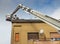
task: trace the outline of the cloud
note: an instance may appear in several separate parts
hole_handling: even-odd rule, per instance
[[[10,42],[11,36],[11,23],[9,22],[1,22],[0,25],[0,36],[1,34],[0,39],[0,44],[10,44],[11,40]]]
[[[52,6],[56,7],[60,7],[60,0],[53,0],[52,2]]]
[[[0,3],[0,7],[5,8],[3,7],[9,6],[12,2],[12,0],[1,0]]]
[[[13,1],[11,0],[1,0],[0,3],[0,13],[3,13],[7,11],[13,7]]]
[[[51,17],[55,18],[56,19],[60,19],[60,8],[56,9],[52,14]]]

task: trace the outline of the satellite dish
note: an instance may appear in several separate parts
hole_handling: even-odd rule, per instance
[[[42,29],[41,28],[39,33],[42,34],[44,33],[44,30]]]

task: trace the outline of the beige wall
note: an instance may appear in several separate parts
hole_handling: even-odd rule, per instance
[[[12,44],[28,44],[27,33],[30,32],[39,32],[41,28],[42,29],[44,30],[44,35],[45,33],[46,38],[50,38],[50,32],[56,32],[56,29],[49,25],[45,23],[13,23],[12,26]],[[16,42],[15,39],[15,33],[19,33],[19,42]]]
[[[60,44],[60,41],[34,41],[34,44]]]

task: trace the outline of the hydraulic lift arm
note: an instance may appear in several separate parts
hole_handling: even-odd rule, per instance
[[[20,9],[24,10],[25,12],[30,13],[33,15],[39,17],[37,18],[41,18],[39,19],[46,23],[52,26],[58,30],[60,33],[60,21],[57,20],[49,16],[45,15],[44,15],[41,13],[37,11],[31,9],[27,7],[20,4],[19,4],[17,8],[12,12],[11,17],[12,18],[13,15]],[[11,20],[12,20],[13,19],[11,19]]]

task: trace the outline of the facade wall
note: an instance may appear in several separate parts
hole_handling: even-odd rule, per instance
[[[60,41],[34,41],[34,44],[60,44]]]
[[[44,30],[44,34],[46,38],[50,38],[50,32],[56,32],[56,29],[49,25],[45,23],[13,23],[12,26],[12,37],[11,42],[12,40],[11,44],[28,44],[28,33],[31,32],[38,32],[39,34],[41,28],[42,29]],[[15,41],[15,34],[18,33],[19,33],[19,41]],[[39,38],[43,38],[41,37],[39,36]],[[30,41],[30,43],[31,43],[31,42]]]

